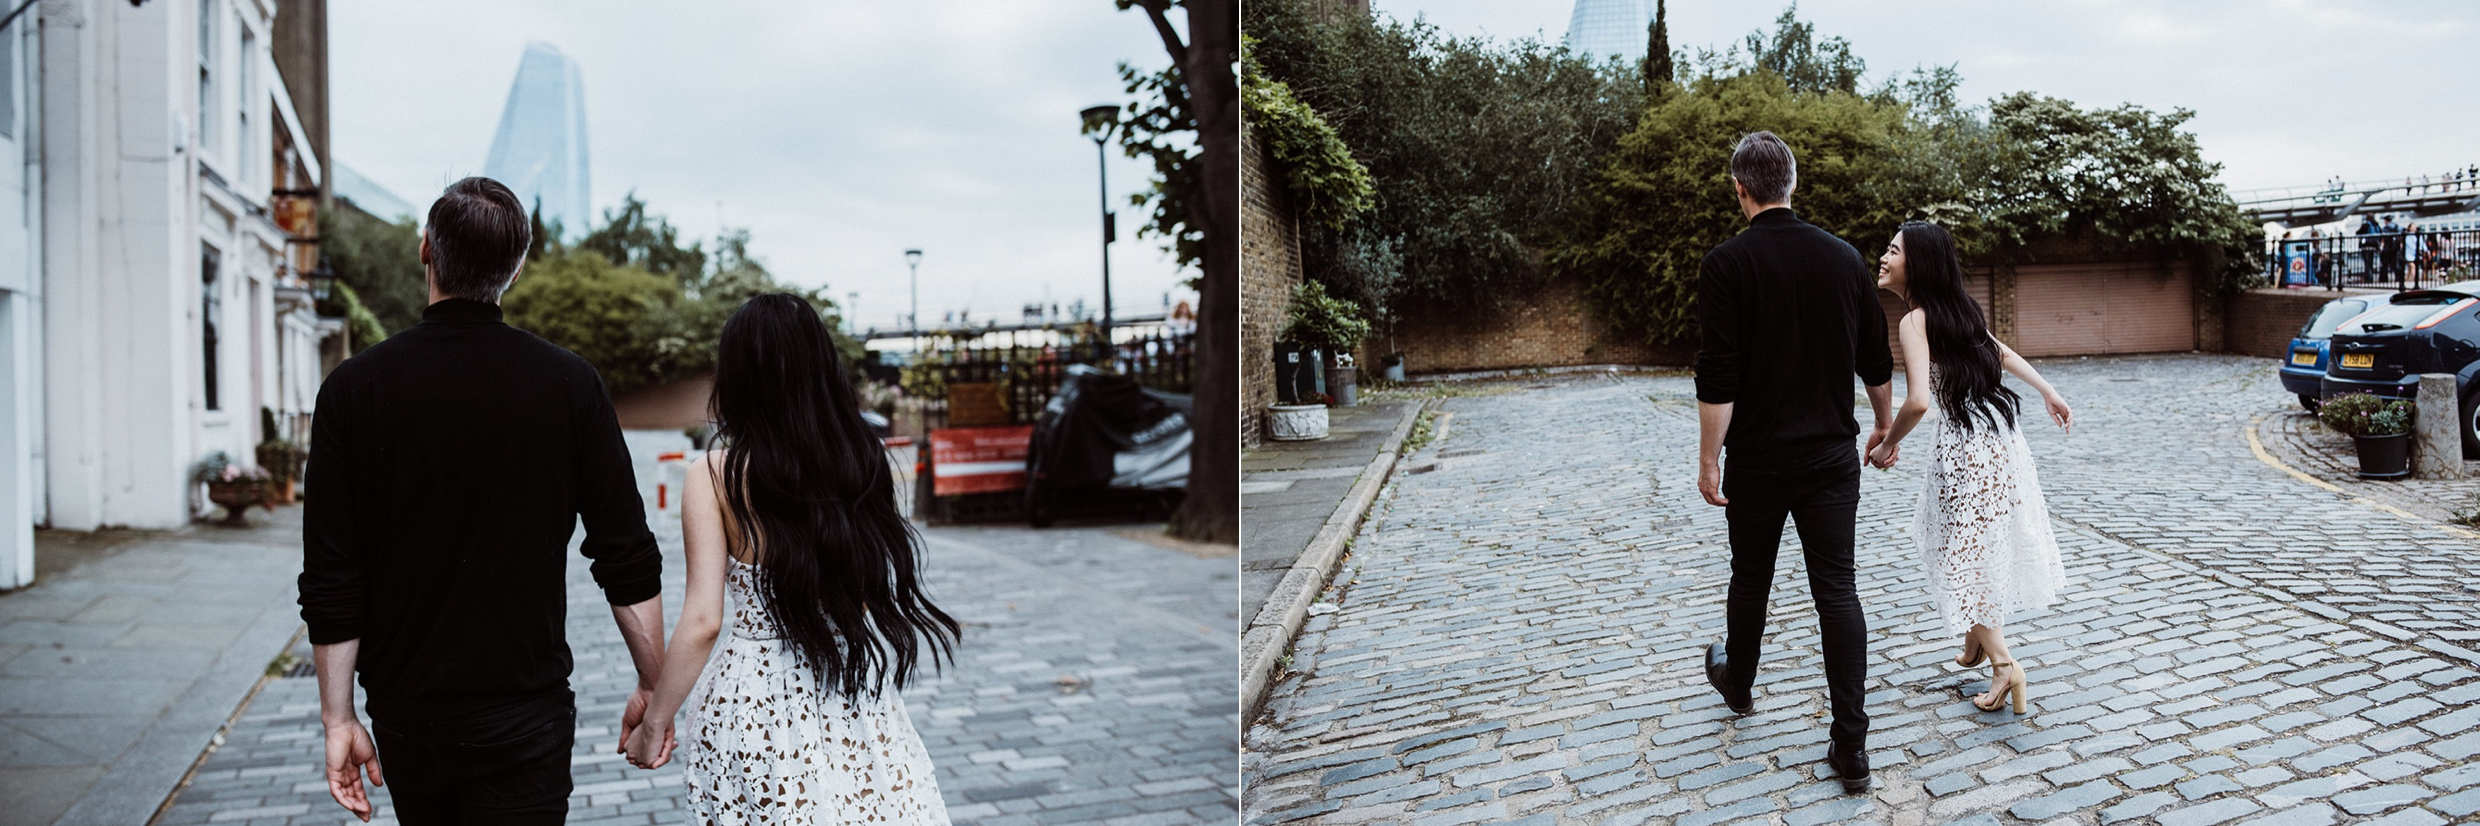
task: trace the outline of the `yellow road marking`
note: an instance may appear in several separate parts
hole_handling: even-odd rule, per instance
[[[2480,533],[2450,525],[2440,524],[2395,506],[2351,493],[2338,486],[2286,465],[2265,449],[2257,433],[2265,414],[2259,414],[2244,429],[2244,434],[2252,452],[2259,461],[2309,484],[2341,496],[2352,503],[2374,507],[2411,522],[2433,526],[2452,534],[2468,538],[2480,539]]]

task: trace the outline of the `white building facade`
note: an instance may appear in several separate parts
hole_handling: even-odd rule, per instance
[[[320,347],[335,344],[341,324],[316,316],[304,274],[315,262],[308,200],[321,172],[270,57],[273,0],[44,0],[0,34],[9,45],[12,130],[0,149],[22,159],[0,186],[0,429],[0,588],[27,585],[33,574],[32,529],[175,528],[214,508],[190,479],[193,465],[214,452],[252,466],[263,439],[304,436],[320,373]],[[274,414],[276,433],[264,432],[261,408]]]

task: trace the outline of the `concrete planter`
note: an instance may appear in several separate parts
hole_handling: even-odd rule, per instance
[[[1274,404],[1267,407],[1267,436],[1278,441],[1298,441],[1324,439],[1329,435],[1329,420],[1327,406],[1317,404],[1296,405]]]

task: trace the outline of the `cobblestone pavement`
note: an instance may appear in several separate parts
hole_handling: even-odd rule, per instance
[[[1231,823],[1236,816],[1235,564],[1232,555],[1196,556],[1129,539],[1130,526],[1084,526],[1039,531],[1010,527],[941,527],[927,530],[924,567],[931,596],[967,626],[957,665],[921,680],[904,693],[909,713],[928,745],[951,816],[960,824],[1079,823]],[[158,823],[357,824],[325,791],[314,678],[271,678]],[[679,763],[651,772],[628,768],[615,753],[618,717],[634,674],[604,602],[580,558],[571,554],[568,632],[575,654],[579,715],[570,824],[683,824]],[[684,582],[676,511],[653,520],[666,554],[666,616],[675,623]],[[378,823],[394,823],[382,788]]]
[[[2395,480],[2369,480],[2358,478],[2356,449],[2351,438],[2323,426],[2313,415],[2295,407],[2261,417],[2255,426],[2261,442],[2269,454],[2284,465],[2342,489],[2350,495],[2400,508],[2423,518],[2444,523],[2480,507],[2480,460],[2465,460],[2463,479],[2406,478]]]
[[[2029,427],[2070,578],[2061,602],[2006,629],[2032,680],[2032,714],[1978,713],[1960,697],[1986,678],[1941,666],[1956,650],[1925,593],[1923,564],[1905,540],[1926,443],[1909,444],[1904,467],[1863,476],[1859,591],[1871,625],[1870,709],[1877,790],[1845,796],[1823,767],[1827,713],[1813,610],[1795,552],[1783,553],[1753,716],[1733,718],[1701,677],[1702,644],[1721,635],[1728,556],[1722,511],[1694,493],[1694,403],[1686,378],[1566,378],[1521,393],[1447,400],[1456,420],[1434,472],[1399,477],[1295,647],[1288,673],[1246,735],[1244,812],[1251,823],[1884,823],[2442,823],[2480,815],[2480,654],[2472,653],[2480,543],[2306,483],[2256,458],[2245,428],[2287,404],[2267,359],[2175,357],[2044,361],[2042,368],[2078,407],[2077,431]]]

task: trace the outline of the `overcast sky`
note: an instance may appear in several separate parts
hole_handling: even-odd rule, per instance
[[[1126,100],[1115,66],[1125,59],[1151,71],[1169,63],[1158,36],[1141,11],[1119,12],[1110,0],[966,0],[932,3],[855,0],[716,0],[692,4],[571,0],[359,0],[331,4],[332,155],[424,211],[448,181],[480,172],[525,44],[536,39],[555,45],[579,64],[585,94],[596,215],[632,190],[693,237],[710,238],[720,225],[751,229],[753,252],[786,282],[859,293],[857,318],[893,329],[907,299],[906,247],[921,247],[920,302],[925,323],[955,308],[1014,321],[1022,304],[1042,300],[1099,302],[1101,261],[1096,147],[1078,131],[1080,108]],[[1156,311],[1184,277],[1154,238],[1135,238],[1137,212],[1121,205],[1121,241],[1112,252],[1113,294],[1121,315]],[[1114,145],[1108,174],[1115,204],[1147,186],[1151,164],[1123,159]]]
[[[1805,0],[1798,12],[1824,36],[1844,36],[1868,65],[1872,80],[1918,65],[1955,65],[1963,78],[1962,99],[1978,104],[2010,91],[2028,91],[2071,100],[2087,108],[2131,102],[2159,111],[2182,106],[2198,113],[2186,127],[2197,135],[2206,158],[2224,164],[2224,182],[2234,189],[2314,184],[2336,174],[2351,179],[2397,179],[2480,163],[2480,114],[2455,91],[2480,68],[2480,3],[2400,0],[2342,3],[2301,0],[2055,0],[2037,3],[1976,0]],[[1563,38],[1574,0],[1372,0],[1377,12],[1407,19],[1421,15],[1453,34]],[[1787,2],[1669,0],[1667,17],[1673,46],[1724,46],[1773,23]]]

